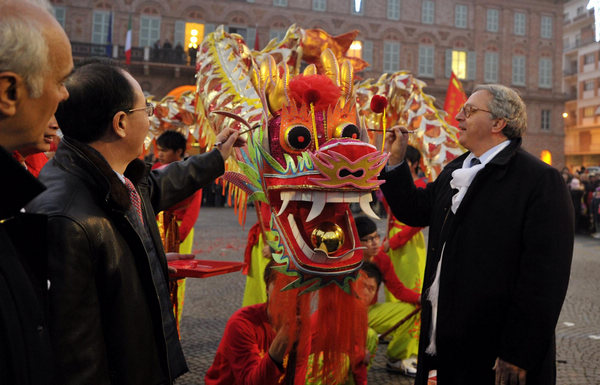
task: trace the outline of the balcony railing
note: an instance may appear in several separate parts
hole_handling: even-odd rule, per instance
[[[172,48],[131,47],[131,62],[147,62],[195,66],[195,51],[190,52],[189,56],[181,47]],[[72,42],[72,53],[74,57],[84,58],[91,57],[108,57],[124,61],[125,59],[125,52],[123,46],[115,46],[103,44],[98,44],[79,42]]]

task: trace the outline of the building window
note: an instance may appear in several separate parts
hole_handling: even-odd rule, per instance
[[[391,20],[399,20],[400,18],[400,0],[388,0],[387,7],[387,18]]]
[[[498,80],[498,52],[486,52],[484,59],[484,82],[492,83],[496,83]]]
[[[459,4],[455,5],[455,27],[460,28],[467,28],[467,21],[468,9],[467,5],[466,5]]]
[[[362,59],[371,65],[371,69],[373,65],[373,42],[369,40],[364,40],[362,46]]]
[[[512,84],[516,85],[525,86],[525,56],[521,55],[515,55],[512,59]]]
[[[93,44],[107,44],[107,39],[108,31],[110,20],[110,11],[93,11],[92,41]]]
[[[275,28],[271,28],[269,31],[269,40],[276,39],[280,41],[285,37],[287,31],[285,29]]]
[[[594,89],[594,80],[588,80],[583,82],[583,90],[586,91],[590,91]]]
[[[551,110],[546,109],[542,109],[541,112],[541,130],[546,132],[550,131],[550,122]]]
[[[312,9],[315,11],[326,11],[327,5],[327,4],[326,0],[313,0],[313,2]]]
[[[348,57],[352,57],[360,59],[362,59],[362,42],[357,40],[356,40],[354,41],[353,41],[346,53],[347,58]]]
[[[519,12],[515,12],[514,17],[514,34],[517,35],[523,36],[525,35],[526,27],[526,17],[525,13]]]
[[[287,7],[287,0],[273,0],[273,5],[276,6],[283,7]]]
[[[453,50],[452,53],[451,65],[452,71],[459,79],[467,79],[467,51],[461,51]]]
[[[53,6],[53,12],[55,17],[58,22],[63,28],[64,29],[65,27],[66,11],[65,7],[55,6]]]
[[[548,39],[552,38],[552,32],[553,18],[550,16],[541,16],[541,21],[540,34],[542,38],[546,38]]]
[[[351,13],[355,15],[362,15],[364,12],[365,4],[364,4],[366,0],[351,0]]]
[[[384,41],[383,59],[383,72],[390,73],[398,72],[400,68],[399,64],[400,54],[400,43],[393,41]]]
[[[181,20],[177,20],[175,21],[174,30],[174,40],[173,42],[174,46],[180,45],[185,48],[186,30],[186,22]]]
[[[459,49],[458,50],[446,49],[445,72],[446,78],[450,78],[451,72],[453,72],[460,79],[472,80],[475,79],[476,73],[476,68],[477,56],[475,51],[467,51]]]
[[[418,70],[419,76],[432,77],[434,76],[434,47],[430,45],[419,45],[419,59]]]
[[[549,58],[539,58],[539,88],[552,88],[552,60]]]
[[[498,32],[499,20],[499,10],[497,9],[487,9],[486,30],[490,32]]]
[[[161,19],[158,17],[142,15],[140,18],[140,25],[139,44],[141,47],[152,46],[156,42],[160,40],[160,29]]]
[[[583,110],[583,117],[590,118],[588,117],[592,117],[595,115],[596,107],[594,106],[588,106],[590,107],[585,107]]]
[[[434,23],[435,15],[435,5],[434,1],[430,0],[423,0],[422,5],[422,13],[421,22],[424,24],[432,24]]]
[[[593,64],[595,60],[595,54],[593,53],[588,54],[584,55],[584,65],[591,64]]]

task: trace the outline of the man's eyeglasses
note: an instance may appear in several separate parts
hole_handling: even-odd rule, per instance
[[[361,242],[365,243],[369,243],[373,241],[377,241],[380,239],[380,235],[378,234],[375,234],[361,238],[360,239]]]
[[[127,113],[131,113],[136,111],[145,110],[145,111],[149,118],[150,117],[154,115],[154,105],[151,103],[147,102],[145,107],[141,107],[127,110]]]
[[[491,111],[476,107],[469,105],[465,104],[467,105],[463,105],[459,111],[459,113],[463,113],[464,114],[466,118],[470,118],[472,115],[478,111],[488,112],[488,113],[492,114],[492,112]]]

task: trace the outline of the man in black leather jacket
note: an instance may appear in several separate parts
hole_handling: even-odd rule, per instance
[[[0,384],[48,384],[51,376],[52,358],[46,318],[47,281],[45,240],[46,216],[22,212],[23,206],[44,190],[44,186],[12,157],[11,152],[44,143],[44,132],[59,102],[69,96],[62,82],[73,67],[70,44],[63,30],[50,13],[38,6],[19,1],[2,1],[0,16],[0,168],[3,174],[3,185],[0,191]]]
[[[53,381],[58,384],[169,384],[188,370],[179,341],[168,293],[167,264],[155,219],[155,212],[163,210],[184,199],[211,182],[224,172],[224,160],[231,154],[233,146],[241,144],[236,131],[230,128],[219,134],[215,140],[222,143],[217,149],[153,171],[137,158],[142,152],[153,106],[147,105],[140,85],[124,70],[107,64],[93,63],[78,67],[66,84],[71,98],[59,106],[56,117],[65,136],[54,157],[41,172],[40,179],[48,188],[27,209],[48,215],[50,291],[50,334],[54,349],[58,375]]]

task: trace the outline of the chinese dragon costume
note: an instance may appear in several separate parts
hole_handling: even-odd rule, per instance
[[[456,139],[456,130],[448,125],[433,105],[433,99],[422,92],[424,84],[405,72],[383,76],[377,81],[355,82],[353,64],[359,67],[365,63],[343,57],[354,36],[345,36],[346,45],[336,45],[336,50],[322,49],[328,44],[308,44],[307,39],[328,39],[324,31],[301,29],[292,25],[281,42],[273,40],[261,51],[251,51],[239,35],[226,33],[222,27],[205,37],[198,51],[196,92],[161,102],[152,126],[158,131],[170,127],[186,130],[197,139],[201,147],[211,149],[217,132],[225,127],[234,127],[247,136],[248,145],[226,162],[225,182],[235,186],[232,190],[233,202],[241,218],[245,218],[246,201],[262,201],[270,206],[270,216],[261,228],[270,233],[267,239],[280,272],[269,304],[275,328],[285,324],[296,343],[289,357],[314,357],[309,377],[322,383],[340,383],[348,373],[348,367],[363,359],[367,325],[366,307],[357,296],[356,279],[363,257],[350,206],[354,202],[368,215],[376,217],[369,204],[382,181],[377,179],[389,156],[370,142],[381,145],[382,137],[370,135],[365,128],[403,124],[416,131],[413,142],[429,156],[428,170],[435,176],[444,163],[462,153]],[[369,104],[374,95],[385,95],[389,104],[384,114],[369,109]],[[302,58],[313,61],[300,72]]]

